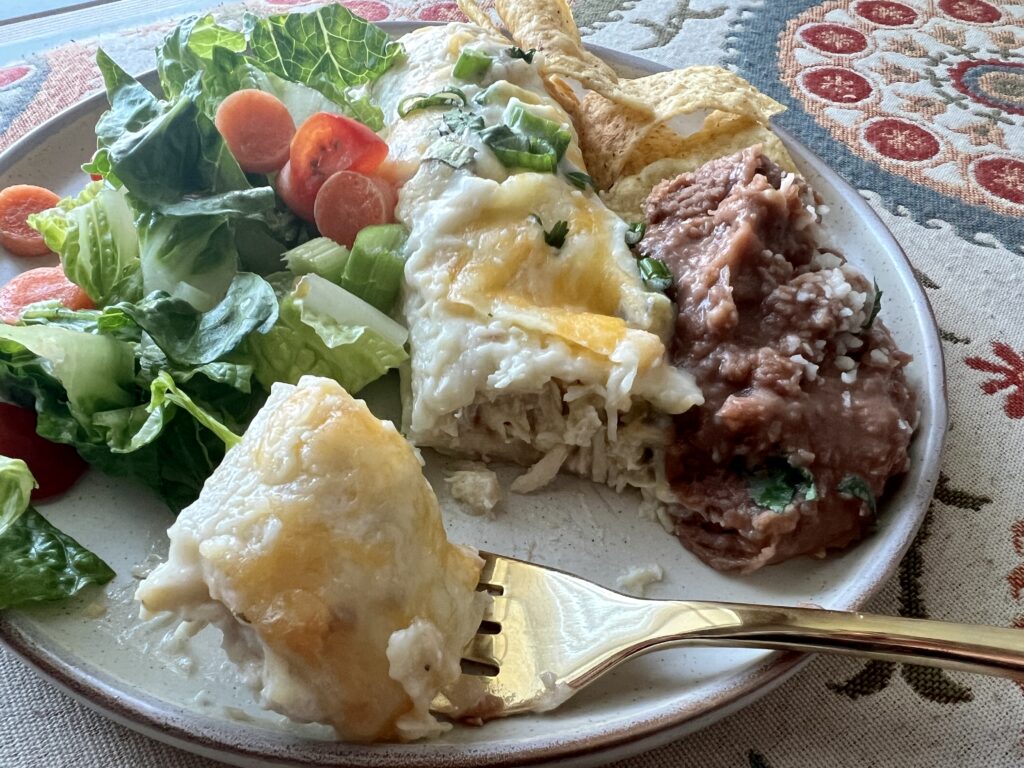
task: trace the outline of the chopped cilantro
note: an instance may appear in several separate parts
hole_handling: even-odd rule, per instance
[[[448,136],[437,139],[428,147],[424,155],[424,160],[439,160],[454,168],[460,168],[471,162],[475,155],[475,149]]]
[[[881,303],[883,292],[879,287],[876,281],[873,281],[874,291],[874,297],[872,309],[867,319],[861,328],[865,330],[870,328],[881,309]]]
[[[783,512],[787,506],[795,501],[809,501],[817,498],[817,491],[813,476],[807,469],[790,465],[786,460],[779,458],[767,460],[764,465],[748,474],[747,481],[748,490],[752,499],[757,505],[779,513]]]
[[[563,220],[559,220],[550,230],[545,230],[544,235],[545,242],[550,246],[559,249],[563,246],[567,235],[569,231],[569,226],[567,221]]]
[[[585,190],[588,186],[593,189],[596,189],[593,181],[591,177],[584,173],[576,171],[566,173],[566,179],[580,190]]]
[[[448,130],[454,134],[461,134],[468,130],[482,130],[484,126],[484,121],[482,117],[462,109],[455,108],[448,111],[443,114],[442,118]]]
[[[860,476],[851,474],[844,477],[837,485],[837,491],[841,494],[857,498],[866,503],[873,514],[877,512],[877,506],[875,497],[866,481]]]
[[[533,60],[536,49],[532,49],[525,51],[521,48],[513,46],[507,49],[507,52],[510,57],[514,59],[523,59],[526,63],[531,64]]]

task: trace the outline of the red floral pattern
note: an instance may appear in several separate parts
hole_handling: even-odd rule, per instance
[[[993,352],[1002,362],[997,362],[974,356],[965,359],[966,364],[973,369],[997,375],[981,384],[984,394],[991,395],[1006,389],[1012,390],[1008,395],[1004,405],[1004,410],[1009,417],[1015,419],[1024,419],[1024,358],[1006,343],[992,341]]]
[[[778,40],[781,79],[806,112],[821,126],[862,159],[960,202],[1016,217],[1024,213],[1024,161],[1019,150],[1024,140],[1024,47],[1024,0],[820,0],[790,19]],[[946,212],[933,208],[930,217],[946,219]]]
[[[868,45],[867,38],[857,30],[842,24],[814,24],[800,30],[799,35],[802,40],[817,49],[828,53],[839,54],[852,54],[859,53],[867,49]]]
[[[863,0],[854,5],[855,13],[865,19],[876,24],[889,27],[902,26],[913,24],[918,18],[917,12],[912,8],[902,3],[885,0]]]
[[[952,18],[965,22],[982,23],[993,23],[998,21],[1003,17],[999,9],[984,0],[940,0],[938,5],[941,10]]]
[[[0,89],[5,88],[29,76],[35,70],[31,66],[23,64],[0,68]]]

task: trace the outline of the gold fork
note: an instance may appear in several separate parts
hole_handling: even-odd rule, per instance
[[[466,648],[462,693],[450,699],[441,694],[432,703],[435,711],[454,715],[459,708],[451,703],[482,694],[490,703],[481,710],[485,717],[553,709],[606,672],[629,659],[651,651],[680,646],[717,646],[812,651],[851,655],[934,666],[1024,680],[1024,633],[1015,629],[806,608],[709,602],[640,599],[623,595],[561,571],[481,551],[485,563],[479,585],[494,597],[478,633]]]

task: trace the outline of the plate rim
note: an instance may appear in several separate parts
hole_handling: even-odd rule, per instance
[[[123,690],[104,679],[104,671],[87,669],[64,662],[57,653],[36,643],[32,634],[0,612],[0,642],[23,660],[33,671],[90,708],[124,726],[169,745],[211,758],[239,765],[418,766],[434,768],[467,768],[474,766],[562,764],[567,765],[590,764],[623,758],[674,741],[750,704],[790,678],[811,659],[809,654],[774,652],[725,679],[714,694],[686,707],[584,738],[549,739],[545,742],[518,752],[482,751],[474,745],[446,745],[433,742],[375,745],[340,742],[296,742],[297,750],[282,743],[272,751],[251,749],[208,736],[223,721],[182,708],[189,723],[209,721],[204,732],[177,723],[170,704],[139,690]],[[925,373],[919,395],[929,406],[932,419],[927,431],[914,437],[924,443],[920,482],[914,490],[915,514],[887,533],[886,563],[838,608],[855,611],[875,595],[894,573],[924,518],[938,479],[948,422],[948,392],[944,354],[935,315],[926,294],[914,276],[911,264],[899,243],[863,197],[800,140],[773,119],[772,129],[839,192],[878,239],[912,297],[915,315],[924,329],[923,346],[928,355],[921,366]],[[41,123],[0,153],[0,176],[19,158],[59,134],[64,128],[105,103],[105,93],[99,89]],[[611,63],[651,73],[671,69],[655,61],[603,46],[587,44],[587,49]],[[377,24],[395,35],[443,22],[383,21]],[[138,77],[148,85],[154,84],[156,69],[148,70]]]

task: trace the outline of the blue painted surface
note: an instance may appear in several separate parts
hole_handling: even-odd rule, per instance
[[[79,4],[84,0],[8,0],[0,4],[0,22],[45,12],[59,11],[67,7]]]
[[[148,2],[144,0],[120,0],[76,8],[89,0],[0,0],[0,66],[25,60],[32,61],[38,53],[64,44],[74,39],[82,39],[194,12],[215,10],[220,0],[163,0]],[[43,11],[53,11],[41,19],[5,22],[5,19],[16,19]],[[59,23],[52,23],[54,18],[63,16]]]

